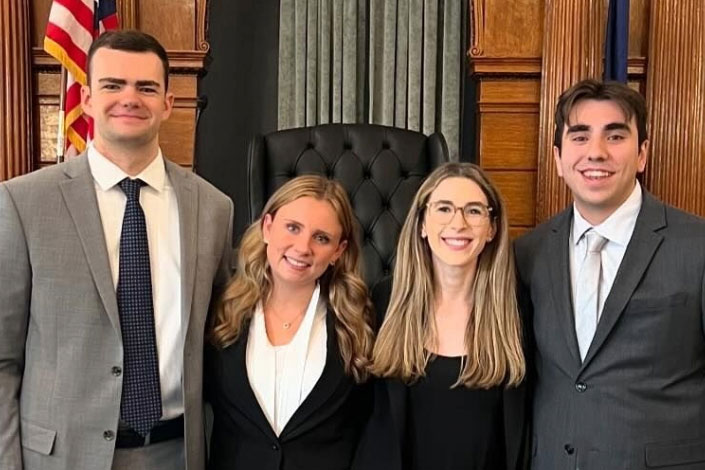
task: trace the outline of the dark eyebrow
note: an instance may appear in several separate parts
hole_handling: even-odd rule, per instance
[[[630,128],[626,123],[614,122],[615,123],[610,123],[605,126],[605,130],[609,131],[610,130],[623,130],[628,132],[631,133],[631,129]]]
[[[126,85],[127,81],[123,79],[109,77],[98,79],[99,83],[109,83],[119,85]],[[139,80],[135,82],[135,86],[140,87],[149,86],[159,88],[162,86],[158,82],[151,80]]]
[[[122,79],[115,78],[109,77],[98,79],[99,83],[109,83],[123,85],[127,83],[126,80]]]
[[[583,124],[574,124],[576,125],[569,126],[567,130],[566,129],[566,134],[589,131],[590,130],[590,126]]]
[[[136,86],[139,87],[149,86],[151,87],[160,88],[161,86],[158,82],[151,80],[139,80],[136,82]]]

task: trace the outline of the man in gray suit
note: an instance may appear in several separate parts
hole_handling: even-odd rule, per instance
[[[82,109],[95,120],[95,138],[85,154],[73,160],[0,184],[0,469],[13,470],[203,469],[205,460],[202,397],[202,352],[207,313],[215,290],[228,279],[231,252],[232,202],[207,182],[163,158],[157,141],[160,124],[170,116],[174,98],[168,91],[168,63],[165,49],[153,38],[137,31],[108,32],[93,43],[89,53],[89,86],[82,88]]]
[[[625,85],[585,80],[564,91],[557,104],[554,156],[559,175],[572,191],[574,202],[571,207],[516,241],[515,248],[525,320],[532,327],[529,358],[533,365],[533,436],[531,461],[533,470],[632,470],[654,468],[687,470],[705,469],[705,220],[665,205],[643,189],[635,176],[644,170],[647,158],[646,109],[643,97]]]

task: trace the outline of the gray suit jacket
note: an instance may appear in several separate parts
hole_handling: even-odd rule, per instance
[[[114,438],[119,416],[122,377],[113,375],[111,368],[122,365],[122,345],[117,304],[92,176],[85,156],[0,184],[0,465],[2,469],[110,470],[115,444]],[[227,280],[230,268],[233,207],[231,200],[199,177],[167,161],[166,170],[177,197],[180,220],[182,285],[185,334],[183,385],[187,466],[191,470],[204,468],[205,454],[202,397],[202,358],[204,329],[213,290]]]
[[[582,365],[579,356],[571,297],[568,247],[572,216],[570,208],[517,241],[515,247],[522,296],[522,307],[531,328],[535,350],[532,358],[533,382],[532,470],[630,470],[656,468],[692,470],[705,468],[705,250],[705,220],[664,205],[645,192],[643,204],[631,239],[606,302],[592,343]]]

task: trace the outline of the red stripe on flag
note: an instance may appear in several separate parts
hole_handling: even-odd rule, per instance
[[[111,14],[103,19],[101,22],[105,30],[113,30],[118,29],[119,25],[117,14]]]
[[[85,71],[86,61],[86,53],[74,43],[70,35],[60,27],[52,23],[48,23],[47,26],[46,36],[54,41],[63,48],[76,65]]]
[[[81,87],[80,83],[74,82],[71,87],[67,88],[65,103],[65,109],[68,111],[76,107],[80,107],[81,101],[81,92],[80,94]]]
[[[80,135],[86,140],[87,133],[88,129],[88,124],[84,118],[83,116],[74,121],[74,122],[71,127]]]
[[[53,0],[53,2],[62,5],[70,12],[71,12],[79,24],[83,26],[86,31],[91,32],[93,31],[94,21],[94,12],[81,1],[79,0]]]

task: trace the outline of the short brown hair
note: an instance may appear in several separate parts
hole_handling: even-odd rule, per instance
[[[647,138],[647,114],[645,98],[639,93],[623,83],[611,81],[603,82],[592,79],[586,79],[575,84],[561,94],[556,106],[555,117],[555,126],[554,145],[561,151],[562,136],[565,125],[569,125],[569,114],[577,103],[583,100],[612,101],[620,107],[628,122],[634,115],[638,133],[638,143],[640,147]]]
[[[165,91],[168,90],[169,74],[169,63],[167,53],[163,46],[159,43],[157,39],[146,33],[135,30],[118,30],[114,31],[106,31],[93,41],[88,51],[86,64],[87,76],[87,84],[90,85],[91,62],[93,57],[98,49],[105,48],[116,50],[132,52],[150,52],[156,54],[162,62],[164,74]]]

